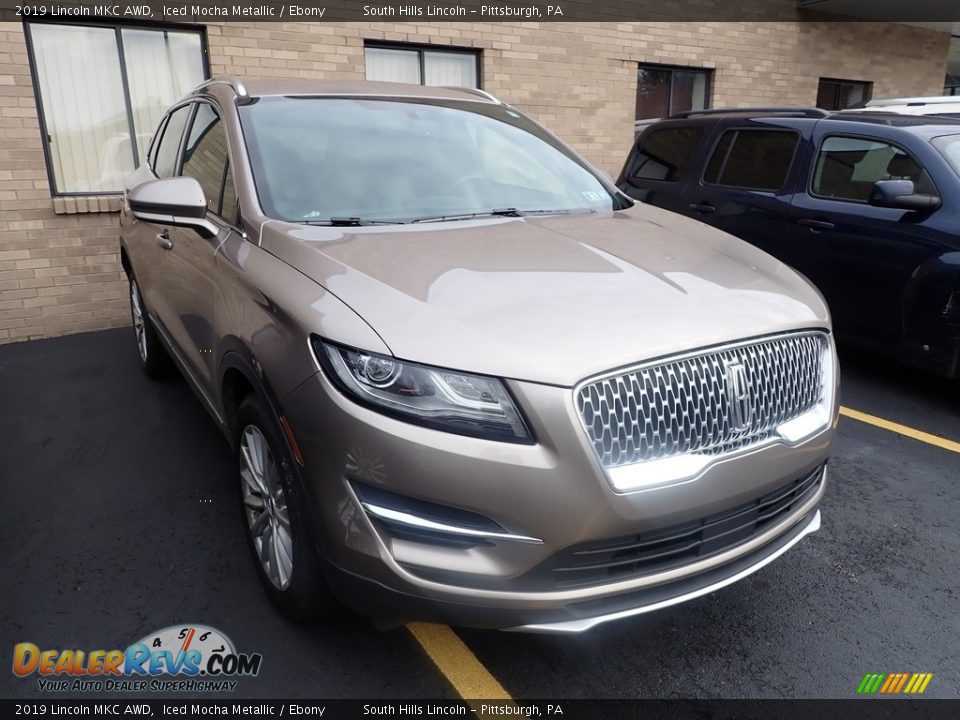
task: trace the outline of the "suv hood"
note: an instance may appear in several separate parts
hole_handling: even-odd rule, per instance
[[[396,357],[432,365],[509,378],[569,386],[593,374],[653,358],[725,342],[782,331],[827,326],[830,320],[824,302],[811,285],[788,267],[750,245],[706,225],[660,209],[640,204],[626,211],[531,218],[498,218],[383,227],[324,227],[268,221],[261,232],[262,247],[315,280],[357,312],[377,332]]]

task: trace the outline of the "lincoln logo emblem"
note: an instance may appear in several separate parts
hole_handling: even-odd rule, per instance
[[[729,421],[732,429],[736,431],[743,430],[750,424],[752,417],[752,407],[747,379],[746,369],[742,363],[736,362],[727,365],[726,370]]]

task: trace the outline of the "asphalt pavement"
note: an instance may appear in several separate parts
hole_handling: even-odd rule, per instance
[[[202,623],[225,631],[241,651],[263,654],[259,676],[244,679],[230,697],[341,698],[456,698],[441,665],[435,665],[405,628],[382,632],[347,611],[327,622],[296,626],[281,619],[266,601],[247,550],[228,445],[182,379],[148,380],[137,365],[132,329],[124,329],[0,346],[0,553],[4,559],[0,593],[0,697],[41,697],[35,676],[22,680],[11,673],[13,645],[29,641],[43,648],[121,648],[152,631],[175,624]],[[865,672],[934,672],[926,696],[960,699],[960,454],[844,417],[831,463],[821,530],[748,579],[690,603],[607,626],[581,636],[559,637],[457,629],[459,636],[512,697],[539,699],[717,697],[780,698],[851,697]],[[960,440],[960,385],[924,376],[869,356],[843,352],[843,405],[954,440]]]

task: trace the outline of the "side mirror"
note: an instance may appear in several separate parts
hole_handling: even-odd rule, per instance
[[[203,190],[197,180],[191,177],[173,177],[146,182],[134,188],[127,193],[127,201],[133,215],[142,221],[159,224],[191,228],[205,238],[215,237],[219,231],[216,225],[206,219],[207,201]]]
[[[915,192],[914,183],[910,180],[882,180],[874,183],[869,202],[871,206],[899,209],[910,211],[931,211],[940,207],[941,201],[937,195]]]

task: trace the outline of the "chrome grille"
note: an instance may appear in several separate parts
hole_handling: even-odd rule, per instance
[[[686,454],[714,455],[746,447],[770,438],[780,425],[799,416],[816,406],[822,395],[823,362],[828,343],[825,333],[807,332],[725,347],[711,352],[661,362],[584,384],[576,393],[576,403],[588,435],[603,466],[607,468]]]

